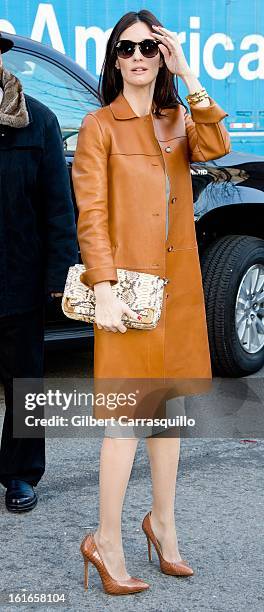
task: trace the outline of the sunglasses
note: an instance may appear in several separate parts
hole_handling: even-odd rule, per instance
[[[152,39],[145,39],[139,43],[132,41],[124,39],[116,43],[115,47],[117,52],[117,56],[121,58],[126,59],[132,57],[135,51],[136,46],[138,45],[141,53],[144,57],[149,58],[155,57],[158,53],[159,49],[158,45],[160,41]]]

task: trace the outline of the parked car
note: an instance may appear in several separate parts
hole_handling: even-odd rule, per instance
[[[191,164],[196,230],[203,279],[211,357],[214,374],[226,376],[242,376],[258,371],[264,364],[264,229],[262,218],[264,211],[264,157],[233,151],[218,160]],[[81,120],[86,113],[100,107],[96,96],[97,80],[72,60],[49,47],[26,38],[10,35],[14,41],[14,47],[5,58],[5,66],[22,80],[25,91],[51,108],[57,115],[63,136],[66,160],[70,173]],[[47,309],[46,342],[74,339],[93,335],[93,326],[70,321],[63,316],[59,306],[53,303]],[[191,319],[189,325],[196,324]]]

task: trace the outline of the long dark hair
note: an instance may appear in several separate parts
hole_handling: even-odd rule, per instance
[[[122,16],[113,29],[107,43],[105,56],[100,75],[98,85],[98,94],[99,100],[102,106],[110,104],[123,89],[123,79],[120,70],[116,69],[115,64],[117,57],[115,47],[116,42],[118,42],[120,34],[128,27],[139,21],[145,22],[152,31],[152,25],[158,25],[162,26],[162,23],[156,18],[154,14],[147,10],[142,10],[138,12],[129,12]],[[181,99],[178,93],[178,77],[172,74],[167,67],[164,60],[163,65],[159,70],[156,80],[153,97],[153,101],[155,108],[155,114],[160,116],[162,108],[175,108],[181,103],[188,112],[187,107]]]

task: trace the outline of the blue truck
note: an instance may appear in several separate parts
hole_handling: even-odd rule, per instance
[[[136,0],[66,0],[53,0],[41,2],[37,0],[0,0],[0,30],[25,36],[48,45],[72,58],[82,67],[98,78],[102,64],[107,37],[117,20],[127,11],[137,11],[143,8],[152,11],[167,28],[177,33],[182,44],[185,55],[202,84],[228,113],[225,124],[231,135],[233,148],[238,151],[255,153],[261,155],[264,150],[264,100],[263,91],[264,69],[264,19],[263,0],[202,0],[178,0],[174,3],[170,0],[147,0],[143,3]],[[179,92],[182,98],[187,94],[184,85],[179,81]]]

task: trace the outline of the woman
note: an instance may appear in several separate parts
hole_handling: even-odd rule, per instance
[[[230,151],[229,137],[221,121],[227,115],[203,89],[189,66],[176,35],[165,28],[151,12],[144,10],[125,14],[114,27],[108,41],[99,86],[102,107],[86,116],[81,126],[73,168],[73,181],[79,213],[78,235],[82,258],[86,269],[81,280],[94,289],[96,297],[94,371],[94,379],[137,380],[174,380],[173,395],[182,396],[199,390],[199,382],[211,382],[211,369],[201,275],[194,223],[190,161],[203,161],[223,156]],[[146,590],[150,586],[139,579],[131,577],[126,570],[121,535],[121,517],[123,502],[139,438],[111,437],[111,428],[107,428],[101,451],[100,472],[100,523],[96,532],[86,536],[81,545],[85,566],[85,584],[87,588],[87,568],[89,560],[97,567],[106,592],[120,594]],[[167,574],[191,576],[194,572],[181,557],[178,547],[174,515],[174,503],[179,451],[179,437],[150,436],[146,437],[152,476],[153,500],[152,511],[145,516],[142,526],[147,538],[151,559],[151,541],[158,552],[161,570]],[[136,316],[123,301],[115,297],[111,287],[117,280],[117,267],[157,274],[170,279],[158,326],[152,330],[127,329],[121,318],[124,313]],[[181,77],[188,89],[191,114],[186,111],[175,86],[174,77]],[[169,193],[169,200],[166,206],[166,179]]]

